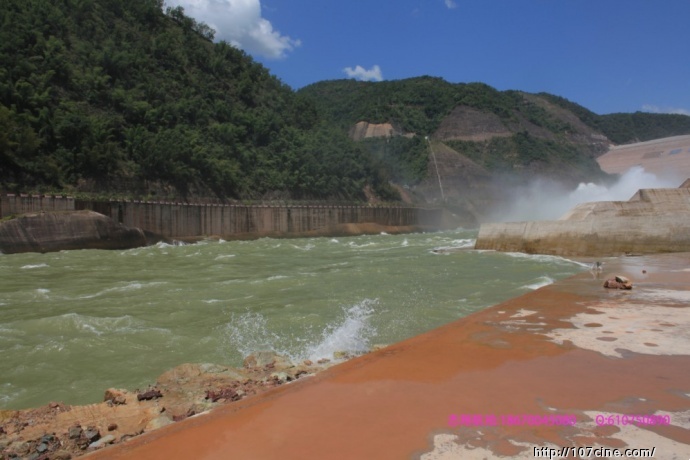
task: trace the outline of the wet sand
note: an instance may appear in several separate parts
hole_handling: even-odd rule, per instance
[[[377,459],[534,458],[534,447],[601,446],[612,448],[655,448],[655,459],[690,459],[690,253],[607,259],[604,272],[598,277],[589,271],[519,297],[429,332],[331,368],[319,374],[160,429],[84,457],[91,459],[276,459]],[[669,425],[623,424],[623,414],[668,416]],[[635,284],[632,291],[605,290],[601,283],[612,274],[628,276]],[[575,416],[574,426],[549,424],[531,416]],[[613,424],[597,426],[603,416]]]

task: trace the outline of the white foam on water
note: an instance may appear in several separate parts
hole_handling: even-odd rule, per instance
[[[315,245],[309,243],[304,246],[300,246],[293,244],[291,244],[292,247],[296,249],[305,251],[309,251],[315,248]]]
[[[435,247],[431,250],[432,253],[437,254],[446,254],[453,251],[460,249],[473,249],[476,243],[476,239],[455,239],[447,243],[447,245]]]
[[[30,264],[20,267],[20,269],[32,269],[49,267],[49,265],[44,263],[40,263],[42,264]]]
[[[102,296],[107,294],[114,293],[122,293],[134,291],[139,290],[146,287],[151,287],[160,285],[168,283],[163,281],[159,281],[157,282],[144,283],[136,282],[130,282],[124,285],[104,289],[94,294],[79,296],[78,299],[90,299]]]
[[[543,287],[554,283],[554,280],[548,276],[542,276],[537,279],[537,281],[531,284],[523,286],[524,289],[536,290]]]
[[[234,254],[227,254],[225,255],[220,255],[216,256],[214,260],[222,260],[231,258],[235,258],[237,256]]]
[[[145,322],[129,315],[113,317],[100,317],[84,315],[76,313],[67,313],[54,317],[46,317],[35,321],[39,331],[47,327],[51,334],[57,334],[66,337],[75,337],[74,333],[84,333],[88,335],[101,336],[105,334],[111,334],[124,335],[143,332],[155,332],[168,334],[172,331],[159,327],[151,327]]]
[[[189,243],[182,241],[176,240],[172,240],[172,242],[166,242],[160,241],[154,245],[148,246],[144,249],[150,248],[159,250],[168,249],[173,249],[178,248],[184,246],[189,246],[193,243]],[[192,244],[195,245],[203,245],[208,243],[199,241]],[[168,254],[168,252],[163,251],[162,254]]]
[[[0,387],[0,407],[4,408],[10,403],[18,398],[22,394],[27,390],[17,389],[10,383],[3,383]]]
[[[273,275],[263,279],[258,279],[250,282],[250,284],[255,285],[262,284],[265,282],[275,281],[278,280],[290,278],[289,276],[283,275]]]
[[[368,247],[373,246],[377,245],[376,244],[375,242],[371,242],[362,244],[358,244],[352,241],[348,243],[348,247],[349,246],[356,249]]]
[[[503,254],[510,257],[527,259],[539,262],[550,263],[555,263],[571,265],[576,265],[580,266],[584,268],[591,268],[591,264],[581,262],[569,259],[559,256],[539,254],[531,254],[516,252],[506,252],[501,254]]]
[[[267,281],[270,281],[284,279],[290,278],[289,276],[283,275],[275,275],[267,278]]]

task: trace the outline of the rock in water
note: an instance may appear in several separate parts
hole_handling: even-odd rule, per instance
[[[147,238],[141,229],[127,227],[101,214],[88,210],[82,211],[52,212],[42,212],[25,214],[11,220],[0,222],[0,252],[5,253],[41,252],[41,253],[75,249],[128,249],[147,245]]]
[[[603,287],[611,289],[621,289],[628,290],[632,289],[633,285],[631,281],[628,278],[618,275],[613,278],[608,279],[604,282]]]

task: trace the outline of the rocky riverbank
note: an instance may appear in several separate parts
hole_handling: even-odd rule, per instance
[[[63,460],[77,457],[112,444],[117,444],[139,435],[188,418],[202,415],[215,407],[240,401],[247,397],[312,375],[332,365],[335,361],[323,360],[316,362],[306,361],[296,364],[281,356],[270,352],[259,352],[246,357],[243,368],[236,368],[213,364],[184,364],[162,374],[151,387],[135,390],[109,389],[105,391],[103,402],[81,406],[71,406],[56,402],[34,409],[0,411],[0,451],[2,459]],[[338,355],[341,359],[348,356]]]

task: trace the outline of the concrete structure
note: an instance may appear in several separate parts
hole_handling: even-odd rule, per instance
[[[628,202],[592,202],[579,205],[557,221],[516,222],[483,224],[480,229],[475,248],[514,252],[568,256],[588,256],[597,257],[627,254],[641,254],[690,251],[690,188],[683,187],[676,189],[640,189]]]
[[[248,238],[262,236],[308,236],[312,234],[332,234],[365,233],[366,228],[374,232],[379,232],[387,227],[399,227],[411,231],[424,228],[437,229],[443,225],[443,213],[441,209],[431,209],[397,206],[284,205],[249,205],[197,204],[170,202],[121,201],[94,201],[76,200],[70,197],[52,197],[25,195],[8,195],[0,197],[0,218],[32,212],[47,211],[92,210],[104,215],[128,227],[137,228],[168,238],[194,238],[204,236],[217,236],[227,238]],[[350,224],[370,224],[365,228],[353,229],[346,226]]]

